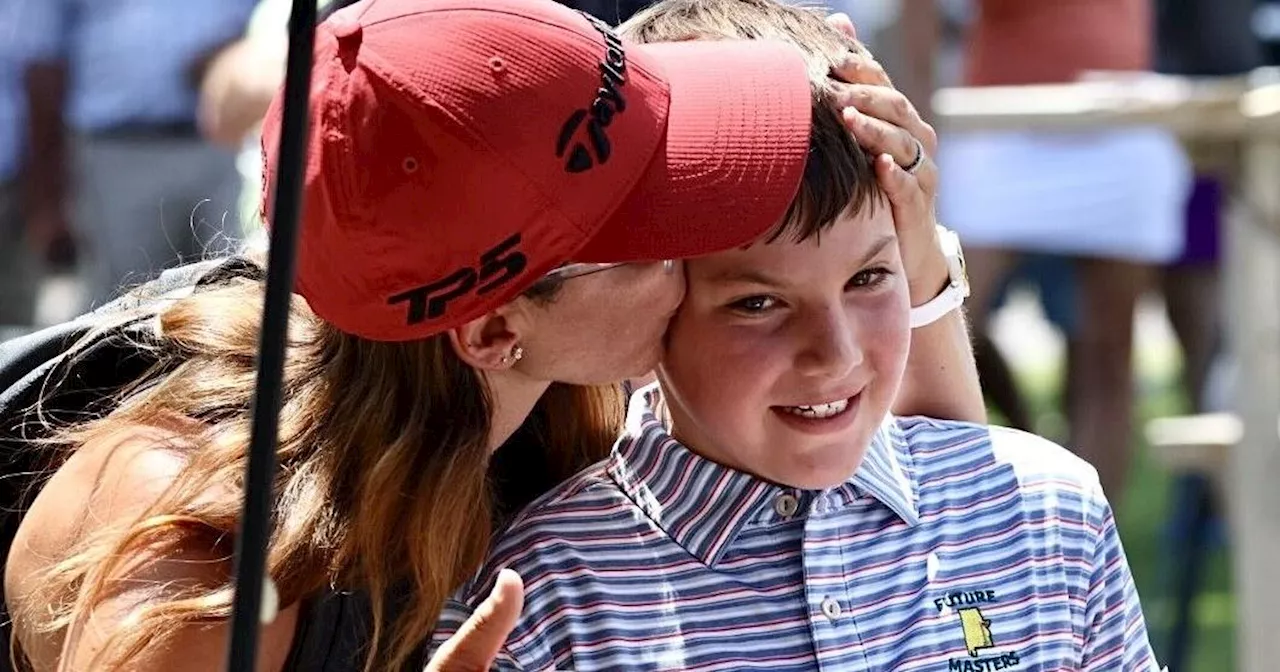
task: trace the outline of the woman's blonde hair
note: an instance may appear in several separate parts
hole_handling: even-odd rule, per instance
[[[445,336],[404,343],[373,342],[339,332],[317,317],[295,296],[287,343],[268,567],[284,607],[331,587],[368,591],[373,607],[373,634],[365,669],[399,669],[432,629],[444,599],[478,569],[490,542],[495,497],[488,474],[491,400],[481,375],[457,358]],[[194,543],[213,550],[226,560],[226,579],[212,584],[165,588],[164,595],[138,607],[120,624],[92,669],[117,669],[187,626],[228,620],[233,597],[230,563],[239,514],[249,438],[263,285],[256,279],[236,279],[153,309],[156,335],[137,344],[159,360],[150,373],[123,391],[111,413],[63,429],[52,444],[67,455],[88,442],[132,426],[171,426],[177,418],[193,428],[167,448],[183,457],[183,467],[166,491],[139,519],[87,536],[39,579],[43,606],[14,616],[33,620],[26,630],[53,635],[74,630],[111,592],[110,580],[129,558],[145,552],[162,558]],[[618,390],[553,385],[535,410],[530,426],[539,438],[534,449],[544,451],[548,487],[606,454],[622,422]],[[527,294],[535,301],[552,301],[555,287],[538,285]],[[392,587],[407,599],[387,603]]]

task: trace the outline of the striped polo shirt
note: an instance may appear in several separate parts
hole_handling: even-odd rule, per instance
[[[773,484],[702,458],[673,439],[652,411],[660,393],[652,386],[633,396],[624,435],[609,458],[576,476],[521,511],[499,538],[479,575],[446,605],[434,642],[452,635],[488,591],[500,567],[515,569],[525,580],[525,608],[496,665],[499,669],[650,670],[936,670],[973,672],[1049,670],[1156,670],[1138,598],[1110,509],[1093,468],[1055,444],[1015,430],[924,418],[886,418],[855,475],[829,491],[805,491]]]

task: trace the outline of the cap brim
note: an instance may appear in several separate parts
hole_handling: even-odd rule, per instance
[[[769,41],[692,41],[628,47],[642,51],[647,64],[661,69],[670,85],[670,101],[665,135],[646,171],[625,200],[574,259],[593,262],[636,261],[695,257],[746,245],[760,238],[778,224],[799,189],[809,148],[813,95],[803,58],[795,46]]]

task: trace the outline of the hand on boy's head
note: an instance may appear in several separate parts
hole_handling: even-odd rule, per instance
[[[936,153],[937,137],[935,130],[925,122],[915,106],[904,94],[896,90],[884,69],[856,40],[856,31],[849,17],[841,12],[826,17],[828,24],[855,41],[855,50],[848,52],[843,60],[832,68],[831,104],[841,111],[853,134],[861,146],[873,155],[888,153],[902,166],[908,166],[916,159],[917,141],[923,149],[925,165],[914,172],[931,199],[936,191],[936,173],[929,158]],[[855,114],[848,114],[848,108],[852,108]]]
[[[842,118],[860,147],[875,156],[877,179],[889,199],[899,240],[903,264],[911,291],[912,305],[918,305],[932,298],[947,276],[947,266],[937,241],[935,203],[938,184],[937,166],[932,159],[937,143],[936,133],[920,116],[905,95],[887,86],[841,83],[835,90],[835,103],[842,108]],[[903,168],[916,161],[919,153],[919,164],[911,173]]]
[[[937,168],[932,159],[937,147],[937,135],[906,96],[894,88],[886,72],[870,53],[857,44],[856,51],[849,52],[844,60],[832,69],[832,104],[842,111],[842,118],[861,147],[876,157],[876,175],[891,204],[903,265],[909,284],[912,304],[917,305],[933,297],[946,275],[946,262],[938,246],[934,205],[938,183]],[[856,31],[848,15],[837,13],[827,17],[827,23],[856,42]],[[919,164],[911,174],[902,168],[916,161],[917,153],[921,153]]]
[[[908,166],[915,160],[918,152],[917,143],[923,147],[925,160],[936,152],[937,136],[933,128],[921,118],[916,108],[905,95],[893,88],[877,85],[837,83],[832,86],[831,104],[842,111],[852,133],[862,147],[872,154],[889,153],[903,166]],[[859,114],[850,116],[851,111]]]

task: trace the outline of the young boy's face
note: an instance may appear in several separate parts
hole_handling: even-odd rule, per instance
[[[782,239],[687,262],[688,293],[668,332],[668,348],[660,373],[676,439],[712,460],[781,484],[808,489],[832,487],[852,476],[895,397],[905,367],[909,343],[909,301],[890,210],[882,204],[856,216],[842,215],[828,231],[799,244]]]

